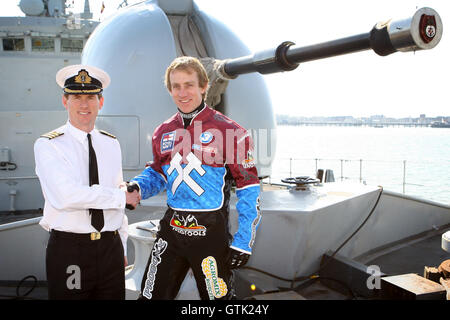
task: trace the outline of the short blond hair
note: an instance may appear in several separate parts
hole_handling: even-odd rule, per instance
[[[198,77],[199,85],[202,88],[206,87],[209,80],[205,69],[201,63],[197,58],[188,56],[183,56],[175,59],[172,62],[166,70],[165,77],[165,85],[169,92],[171,91],[170,73],[175,70],[181,70],[189,73],[196,72]],[[203,99],[205,99],[206,91],[203,95]]]

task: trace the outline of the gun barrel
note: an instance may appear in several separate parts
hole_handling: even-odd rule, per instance
[[[295,70],[300,63],[371,49],[379,55],[385,56],[398,51],[414,51],[434,48],[441,40],[443,28],[441,18],[437,12],[430,8],[421,8],[410,18],[402,20],[385,22],[376,24],[370,32],[317,44],[302,47],[288,41],[281,43],[278,47],[258,52],[252,55],[228,60],[223,67],[225,74],[231,78],[241,74],[256,72],[263,74]]]
[[[371,48],[370,44],[369,33],[366,33],[345,38],[303,47],[293,45],[287,53],[287,59],[290,61],[295,61],[298,63],[310,61],[341,55],[347,54],[370,49]]]

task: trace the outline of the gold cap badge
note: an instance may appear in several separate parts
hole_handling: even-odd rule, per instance
[[[86,84],[91,84],[92,80],[92,79],[87,72],[83,69],[84,70],[80,70],[78,74],[75,78],[74,81],[75,83]]]

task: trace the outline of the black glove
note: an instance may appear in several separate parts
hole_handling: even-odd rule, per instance
[[[135,189],[138,193],[140,190],[138,184],[135,183],[131,184],[127,182],[127,192],[128,192],[132,193]],[[130,210],[134,210],[136,208],[129,204],[126,204],[126,208]]]
[[[244,266],[248,261],[250,257],[250,255],[246,253],[241,252],[234,249],[230,249],[230,256],[228,261],[230,269],[236,269]]]

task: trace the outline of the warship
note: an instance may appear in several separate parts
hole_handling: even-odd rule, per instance
[[[80,14],[69,13],[64,0],[22,0],[19,5],[25,16],[11,17],[0,17],[0,37],[2,42],[0,52],[1,87],[0,92],[0,128],[1,141],[0,146],[0,179],[1,183],[0,211],[21,212],[43,208],[42,195],[36,192],[39,185],[34,169],[33,152],[31,147],[36,139],[36,133],[48,128],[47,121],[59,113],[65,118],[64,111],[61,107],[60,92],[55,84],[55,73],[64,66],[80,63],[82,50],[94,29],[98,26],[99,22],[93,20],[88,1],[85,1],[84,12]]]
[[[435,128],[450,128],[450,123],[442,121],[443,122],[435,122],[431,123],[430,127]]]
[[[255,143],[255,161],[261,180],[270,176],[277,136],[274,110],[263,75],[296,70],[301,63],[369,50],[382,57],[393,53],[433,49],[439,42],[443,31],[441,18],[435,10],[428,8],[417,9],[410,17],[378,23],[368,32],[308,46],[299,46],[290,41],[283,42],[276,47],[253,53],[245,45],[226,25],[206,13],[192,0],[150,0],[125,7],[96,26],[88,20],[83,20],[83,49],[80,62],[103,68],[114,79],[105,93],[105,107],[101,110],[96,126],[114,134],[122,145],[124,179],[128,180],[138,174],[152,158],[151,136],[156,126],[174,113],[172,102],[161,80],[166,68],[175,57],[185,55],[198,57],[206,67],[210,80],[206,103],[249,129]],[[235,272],[236,295],[238,299],[400,299],[446,299],[446,276],[449,254],[450,206],[384,190],[381,186],[335,182],[331,170],[320,169],[313,177],[294,177],[277,184],[262,183],[261,204],[262,218],[249,264]],[[35,106],[42,88],[31,87],[54,79],[44,79],[44,74],[32,71],[36,78],[28,85],[18,85],[15,95],[21,99],[16,104],[3,102],[0,109],[1,131],[0,210],[5,222],[0,225],[0,283],[4,288],[18,291],[3,297],[29,298],[40,289],[45,292],[45,251],[48,235],[38,224],[42,215],[43,197],[34,170],[33,143],[38,136],[65,122],[67,116],[57,100],[58,92],[46,91],[49,101]],[[137,299],[140,285],[159,222],[166,209],[165,193],[143,201],[135,210],[126,212],[129,219],[129,265],[125,270],[127,299]],[[20,41],[7,41],[15,50],[8,64],[21,57],[20,47],[31,51],[22,56],[33,54],[33,31],[28,29],[13,33],[1,30],[1,37],[23,38],[23,46]],[[177,299],[198,299],[192,275],[189,271]],[[55,58],[53,53],[43,52],[43,58],[55,62],[55,71],[44,73],[49,77],[61,66],[75,63],[78,57]],[[232,195],[230,203],[230,228],[233,232],[237,226],[236,197]],[[436,265],[435,279],[418,275]],[[55,34],[55,45],[64,38],[63,33]],[[10,93],[2,85],[2,97]],[[39,35],[49,37],[49,31]],[[27,285],[32,288],[22,293]]]

